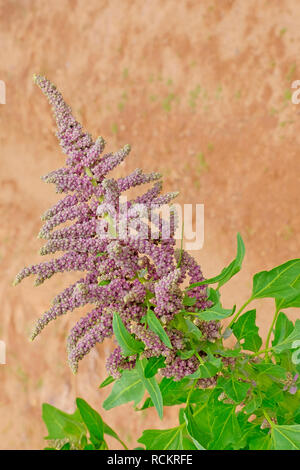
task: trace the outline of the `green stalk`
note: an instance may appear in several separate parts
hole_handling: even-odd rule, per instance
[[[266,341],[266,349],[270,348],[269,347],[270,338],[275,324],[279,313],[280,308],[277,308],[274,315],[273,320],[268,333]],[[267,360],[268,355],[268,351],[266,351],[265,359],[266,358]]]
[[[249,303],[253,300],[252,295],[242,306],[235,315],[229,324],[227,328],[230,328],[240,315],[241,313]]]

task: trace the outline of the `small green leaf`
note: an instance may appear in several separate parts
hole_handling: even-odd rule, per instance
[[[197,299],[193,297],[190,297],[186,295],[187,296],[184,296],[182,303],[185,306],[191,306],[195,305],[195,304],[197,301]]]
[[[300,321],[298,318],[295,323],[294,329],[291,332],[286,338],[281,339],[273,348],[273,349],[276,353],[280,353],[285,350],[287,349],[291,349],[291,351],[293,347],[293,343],[300,340]]]
[[[199,282],[191,284],[186,290],[190,290],[198,286],[206,284],[213,284],[218,282],[218,289],[227,282],[237,273],[240,271],[242,263],[245,253],[245,247],[241,236],[238,232],[237,239],[237,252],[236,257],[228,266],[224,268],[218,276]]]
[[[184,417],[186,424],[186,428],[188,433],[194,444],[198,450],[205,450],[205,449],[201,444],[202,438],[203,440],[203,435],[200,428],[198,426],[189,408],[184,412]]]
[[[99,282],[98,281],[98,286],[104,286],[110,284],[111,281],[109,280],[103,280]]]
[[[116,380],[113,386],[111,393],[108,398],[104,401],[103,406],[104,409],[107,410],[131,401],[134,401],[135,405],[139,403],[143,397],[145,388],[138,373],[134,370],[124,370],[120,379]]]
[[[198,327],[191,321],[189,319],[185,319],[184,318],[187,329],[187,332],[192,336],[198,341],[202,338],[202,333]]]
[[[147,390],[157,411],[160,418],[163,419],[163,401],[161,392],[159,387],[154,377],[150,378],[145,378],[145,370],[147,363],[147,359],[137,361],[136,370],[144,386]]]
[[[300,450],[300,425],[273,425],[271,429],[271,435],[273,443],[274,450]]]
[[[172,348],[172,345],[169,338],[167,334],[163,328],[160,322],[152,310],[149,309],[147,312],[147,322],[150,329],[152,331],[156,334],[167,347]]]
[[[250,399],[244,408],[244,410],[247,414],[251,414],[257,409],[261,406],[262,402],[262,398],[260,392],[256,393],[258,394],[253,394],[252,398]]]
[[[66,413],[51,405],[46,403],[42,404],[42,416],[48,430],[48,436],[44,439],[50,440],[63,439],[67,438],[71,441],[80,442],[82,436],[86,434],[86,429],[82,421],[81,415],[77,409],[74,414],[70,414]]]
[[[208,360],[207,360],[202,364],[200,365],[196,372],[188,376],[189,377],[194,379],[199,378],[207,378],[215,376],[218,371],[222,368],[222,361],[220,358],[216,358],[212,356],[210,356]]]
[[[182,450],[182,428],[180,426],[165,430],[149,430],[143,431],[142,436],[137,441],[144,444],[147,450]]]
[[[262,344],[262,340],[258,333],[259,330],[255,323],[256,319],[256,309],[247,312],[240,316],[238,320],[232,325],[232,329],[235,336],[240,342],[244,350],[247,350],[255,352],[259,351]],[[242,344],[241,340],[245,340]]]
[[[145,368],[145,376],[146,378],[150,378],[156,375],[157,371],[161,368],[164,367],[165,362],[165,358],[162,356],[158,357],[152,357],[149,359]]]
[[[278,298],[280,299],[285,298],[295,294],[294,284],[298,282],[300,277],[300,259],[294,259],[276,267],[269,271],[263,271],[254,275],[253,280],[252,298]],[[300,293],[299,288],[297,293]]]
[[[129,356],[134,355],[142,351],[143,347],[142,343],[134,339],[132,335],[128,332],[121,319],[119,314],[115,312],[113,315],[113,330],[116,337],[118,343],[121,348],[124,355]]]
[[[88,429],[90,434],[90,438],[95,447],[99,447],[103,439],[103,421],[101,417],[96,410],[95,410],[84,400],[80,398],[76,398],[76,403],[82,418]]]
[[[237,403],[241,403],[244,399],[245,398],[250,387],[249,383],[242,382],[231,376],[229,379],[227,379],[223,385],[223,388],[227,396],[235,402]]]
[[[224,309],[221,305],[220,303],[215,304],[215,305],[208,309],[199,313],[197,316],[203,320],[207,321],[216,320],[221,320],[227,318],[233,314],[234,312],[234,308],[232,309]]]
[[[286,315],[282,312],[280,312],[277,318],[276,324],[275,327],[274,338],[272,342],[272,346],[274,346],[286,339],[293,330],[294,328],[293,322],[288,319]]]
[[[108,385],[109,385],[115,381],[115,380],[112,376],[108,376],[100,385],[99,388],[103,388],[107,386]]]

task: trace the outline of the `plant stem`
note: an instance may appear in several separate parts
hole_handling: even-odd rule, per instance
[[[196,384],[196,380],[195,380],[188,394],[187,400],[186,403],[186,409],[189,405],[190,399],[192,393],[194,389]]]
[[[195,354],[199,361],[202,366],[204,363],[203,359],[201,358],[197,351],[195,351]]]
[[[265,410],[263,408],[263,412],[266,419],[270,425],[272,427],[273,427],[273,423],[271,419]]]
[[[235,315],[229,324],[227,328],[231,328],[231,327],[236,320],[247,305],[253,300],[252,295],[242,306]]]
[[[266,349],[268,349],[271,335],[276,321],[279,313],[279,308],[277,308],[274,315],[273,320],[268,333],[266,341]],[[266,359],[268,356],[268,351],[266,351]]]
[[[268,349],[264,349],[259,351],[255,353],[250,355],[249,357],[254,357],[264,353],[266,353],[272,350],[272,348],[266,348]]]

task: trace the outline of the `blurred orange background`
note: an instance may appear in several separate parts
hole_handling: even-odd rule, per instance
[[[247,249],[243,271],[223,288],[224,306],[240,305],[250,294],[253,274],[299,256],[300,236],[299,202],[300,170],[298,126],[300,107],[291,102],[292,82],[299,78],[300,4],[295,0],[202,0],[0,0],[0,79],[6,83],[6,104],[0,104],[1,181],[0,204],[0,246],[1,280],[0,339],[5,341],[7,349],[6,365],[0,365],[0,448],[5,449],[31,449],[44,447],[46,430],[41,418],[41,403],[48,402],[68,412],[73,412],[76,395],[86,399],[133,449],[143,428],[167,428],[177,424],[177,409],[166,409],[163,423],[157,418],[154,410],[136,413],[130,404],[108,411],[101,409],[110,389],[99,390],[98,386],[106,376],[104,360],[113,346],[110,341],[98,346],[81,362],[77,376],[73,376],[66,362],[65,340],[69,329],[86,310],[76,311],[50,324],[32,344],[27,340],[34,321],[47,309],[53,296],[79,276],[65,274],[56,276],[40,287],[33,287],[31,277],[17,287],[10,286],[14,276],[23,266],[41,261],[38,251],[42,244],[36,237],[41,226],[40,215],[58,200],[53,187],[42,182],[40,176],[63,165],[64,157],[56,141],[54,122],[48,103],[32,80],[33,73],[43,73],[58,86],[76,116],[94,137],[102,135],[107,142],[106,151],[115,151],[128,142],[132,145],[131,155],[115,174],[127,174],[136,168],[164,173],[165,190],[179,190],[178,203],[205,203],[205,240],[203,249],[192,253],[200,261],[205,276],[215,275],[235,257],[237,231],[242,234]],[[272,319],[273,300],[254,303],[258,310],[258,321],[264,336]],[[289,314],[294,319],[300,314],[291,310]],[[112,440],[111,448],[119,448]]]

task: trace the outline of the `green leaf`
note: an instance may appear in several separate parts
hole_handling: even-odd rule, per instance
[[[187,333],[188,333],[198,341],[200,340],[202,336],[202,332],[200,330],[193,322],[188,319],[183,319],[185,320],[186,328]]]
[[[242,263],[245,253],[245,247],[241,236],[238,232],[237,237],[237,252],[236,257],[228,266],[224,268],[218,276],[199,282],[191,284],[186,290],[190,290],[198,286],[206,284],[213,284],[218,282],[218,289],[232,278],[234,275],[240,271]]]
[[[273,349],[276,353],[280,353],[285,350],[288,349],[292,350],[293,346],[293,343],[300,340],[300,321],[298,318],[295,323],[295,326],[293,330],[287,337],[283,339],[274,346]]]
[[[46,403],[42,404],[42,416],[45,423],[48,431],[48,436],[44,438],[48,440],[64,439],[66,438],[72,441],[80,442],[83,435],[86,434],[86,429],[82,421],[81,415],[77,409],[74,414],[70,414],[66,413],[51,405]]]
[[[258,376],[262,374],[268,375],[272,377],[284,379],[286,378],[286,370],[282,367],[276,364],[270,363],[262,363],[258,364],[254,364],[253,366],[258,372]]]
[[[300,450],[300,425],[272,425],[271,433],[273,444],[274,450]]]
[[[215,376],[218,371],[222,368],[222,361],[220,358],[216,358],[211,355],[208,355],[208,359],[204,362],[205,363],[200,365],[196,372],[188,376],[189,377],[194,379],[199,378],[207,378]]]
[[[196,421],[193,416],[192,411],[191,413],[190,408],[188,408],[184,413],[184,417],[186,424],[186,428],[188,433],[194,444],[198,450],[205,450],[205,449],[201,444],[203,438],[203,434]]]
[[[150,378],[145,378],[145,369],[147,364],[147,360],[143,359],[138,361],[137,362],[135,370],[136,370],[144,386],[147,390],[157,411],[160,418],[163,419],[163,401],[161,392],[159,387],[154,377]]]
[[[259,351],[262,344],[262,340],[258,333],[259,330],[255,323],[256,319],[256,309],[247,312],[240,316],[238,320],[232,325],[232,329],[235,336],[240,342],[244,350],[247,350],[255,352]],[[245,342],[241,342],[242,339]]]
[[[284,295],[286,296],[282,298],[276,298],[276,309],[279,310],[288,308],[293,307],[299,308],[300,306],[300,279],[295,280],[297,281],[291,283],[291,287],[295,289],[295,292],[290,292],[292,293],[288,295]]]
[[[241,432],[240,427],[238,423],[235,410],[236,406],[234,405],[228,405],[220,404],[211,411],[214,417],[212,426],[213,440],[211,444],[209,445],[209,449],[221,450],[225,449],[228,445],[233,443],[241,438]]]
[[[152,310],[149,309],[147,312],[147,317],[146,315],[148,325],[151,331],[158,335],[158,336],[164,344],[168,347],[172,349],[172,345],[169,338],[167,334],[163,328],[160,322]]]
[[[158,357],[152,357],[149,359],[145,368],[145,376],[146,378],[150,378],[156,375],[157,371],[161,368],[164,367],[165,362],[165,358],[162,356]]]
[[[96,446],[94,447],[99,447],[103,439],[103,421],[101,417],[96,410],[95,410],[84,400],[80,398],[76,398],[76,403],[82,418],[88,429],[90,434],[90,438],[91,442]]]
[[[98,286],[104,286],[110,284],[111,280],[103,280],[99,282],[98,281]]]
[[[274,339],[272,342],[272,346],[275,346],[285,340],[293,330],[294,328],[293,322],[288,319],[286,315],[282,312],[280,312],[277,318],[276,324],[275,327]]]
[[[196,315],[203,320],[207,321],[216,320],[221,320],[226,318],[230,316],[234,313],[234,308],[232,309],[224,309],[220,303],[218,303],[206,310],[198,313],[200,314]]]
[[[100,385],[99,388],[103,388],[110,384],[114,382],[116,380],[111,376],[107,377]]]
[[[188,297],[190,296],[185,295],[182,302],[184,306],[191,306],[195,305],[195,304],[197,301],[197,299],[193,297]]]
[[[300,259],[294,259],[276,267],[269,271],[263,271],[254,275],[253,280],[252,298],[285,298],[295,294],[295,290],[293,286],[295,282],[297,283],[300,277]]]
[[[116,380],[113,386],[111,393],[108,398],[104,402],[102,407],[106,410],[110,409],[128,402],[134,401],[135,405],[139,403],[143,397],[145,388],[142,382],[139,374],[134,370],[124,370],[120,379]]]
[[[121,443],[121,445],[125,448],[123,449],[127,449],[127,447],[124,443],[119,437],[113,429],[104,422],[103,421],[103,426],[104,434],[109,435],[114,438]]]
[[[257,409],[261,406],[262,402],[262,398],[260,393],[258,392],[257,394],[253,394],[252,398],[250,399],[244,408],[244,410],[247,414],[251,414]]]
[[[271,437],[270,434],[264,434],[261,432],[259,437],[253,438],[250,440],[249,445],[249,449],[252,450],[270,450],[272,443]]]
[[[231,376],[223,385],[223,388],[227,396],[237,403],[241,403],[244,399],[245,398],[250,387],[249,383],[242,382],[238,380]]]
[[[113,330],[118,343],[122,350],[123,354],[127,356],[131,356],[136,354],[142,351],[143,346],[141,342],[134,339],[132,335],[128,332],[121,319],[119,313],[113,313]]]
[[[137,441],[144,444],[147,450],[182,450],[182,428],[180,426],[165,430],[149,430],[143,431],[142,436]]]

